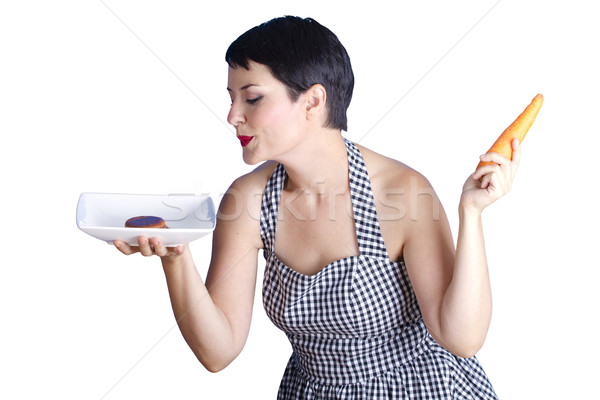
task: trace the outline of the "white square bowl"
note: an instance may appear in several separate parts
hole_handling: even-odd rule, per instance
[[[78,228],[95,238],[105,241],[110,244],[115,240],[121,240],[131,245],[137,245],[137,236],[144,235],[150,237],[160,237],[165,245],[171,247],[198,239],[211,233],[215,229],[216,217],[213,201],[209,196],[188,194],[172,194],[168,195],[142,194],[82,193],[77,204],[76,220]],[[165,220],[168,229],[145,228],[125,228],[125,221],[130,217],[148,215],[160,217]]]

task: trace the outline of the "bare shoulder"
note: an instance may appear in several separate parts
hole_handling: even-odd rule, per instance
[[[430,182],[421,173],[407,165],[399,161],[381,154],[362,146],[357,145],[365,161],[374,192],[379,193],[397,194],[401,192],[405,194],[409,194],[415,191],[429,190],[432,188]]]
[[[260,217],[262,198],[266,184],[278,163],[269,161],[262,164],[252,171],[236,179],[230,186],[221,201],[217,217],[217,221],[216,232],[219,237],[221,232],[227,232],[227,236],[232,235],[255,244],[257,248],[262,247],[262,241],[260,237]]]
[[[274,161],[266,161],[250,172],[237,178],[229,188],[251,195],[257,192],[263,193],[266,185],[266,184],[272,174],[278,163]]]
[[[361,146],[358,146],[364,158],[372,188],[379,221],[387,251],[392,259],[398,259],[403,256],[404,246],[421,222],[438,218],[441,207],[439,200],[427,178],[418,171],[399,161],[385,156]]]

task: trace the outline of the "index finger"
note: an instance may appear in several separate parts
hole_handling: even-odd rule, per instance
[[[521,157],[521,150],[520,143],[518,138],[514,138],[512,142],[512,156],[511,158],[512,162],[518,165],[519,162]]]
[[[135,246],[131,246],[128,244],[120,240],[113,240],[113,245],[122,253],[126,255],[130,255],[135,253],[139,251],[139,248]]]

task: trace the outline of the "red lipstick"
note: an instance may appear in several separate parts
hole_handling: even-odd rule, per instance
[[[238,136],[238,140],[239,139],[242,146],[243,147],[247,146],[253,138],[253,136],[243,136],[242,135]]]

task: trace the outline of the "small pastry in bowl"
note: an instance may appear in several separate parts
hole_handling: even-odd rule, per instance
[[[136,228],[167,228],[165,221],[162,218],[154,216],[138,216],[128,219],[125,223],[125,227]]]

